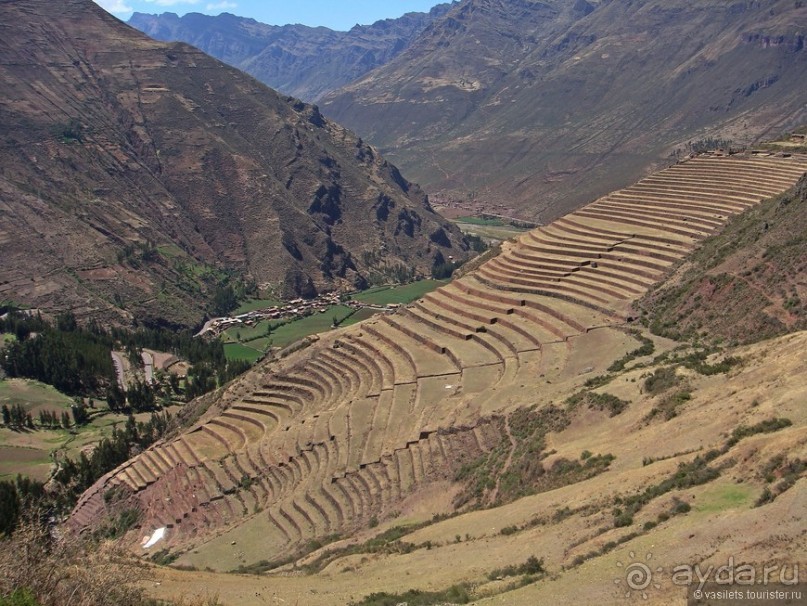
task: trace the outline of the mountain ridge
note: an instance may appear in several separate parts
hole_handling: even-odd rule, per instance
[[[446,13],[451,5],[445,2],[424,13],[410,12],[398,18],[380,20],[370,25],[357,25],[347,31],[337,31],[324,27],[313,27],[296,24],[275,26],[225,13],[217,16],[189,13],[180,17],[174,13],[148,14],[135,12],[127,22],[157,40],[186,42],[213,56],[250,74],[275,89],[310,102],[315,101],[323,95],[362,76],[370,70],[389,61],[407,47],[429,23]]]
[[[385,65],[320,100],[323,113],[355,129],[415,177],[430,193],[499,207],[497,212],[546,221],[675,161],[677,153],[689,153],[686,143],[709,138],[730,139],[740,146],[767,133],[804,120],[806,87],[804,35],[807,11],[800,3],[772,0],[759,3],[734,2],[713,6],[656,2],[638,4],[621,0],[593,3],[565,1],[535,2],[528,0],[463,0],[441,19],[431,24],[412,46]]]
[[[117,322],[162,321],[192,325],[201,319],[216,287],[229,278],[244,278],[286,296],[310,295],[323,290],[365,286],[371,272],[428,275],[433,263],[469,255],[459,231],[433,212],[425,194],[354,134],[324,118],[316,107],[280,95],[246,75],[183,43],[165,44],[152,41],[87,0],[71,0],[50,11],[45,1],[0,2],[3,15],[0,75],[5,93],[0,109],[4,132],[2,147],[0,249],[5,260],[0,275],[0,298],[55,311],[71,309],[80,317],[95,315]]]

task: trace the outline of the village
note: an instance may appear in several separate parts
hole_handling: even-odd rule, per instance
[[[380,311],[392,311],[401,305],[397,303],[391,303],[384,305],[370,304],[350,298],[350,294],[332,292],[321,294],[312,299],[296,299],[289,301],[284,305],[271,306],[230,317],[224,317],[214,318],[206,322],[202,328],[195,336],[199,337],[204,336],[217,337],[227,330],[236,326],[247,326],[252,327],[265,320],[292,320],[318,313],[325,314],[330,306],[341,305],[355,309],[371,308]]]

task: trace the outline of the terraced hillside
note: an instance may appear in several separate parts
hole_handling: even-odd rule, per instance
[[[807,170],[807,156],[746,155],[727,157],[701,156],[676,165],[505,244],[502,253],[468,275],[389,315],[329,334],[312,345],[275,362],[265,364],[233,383],[202,419],[182,435],[159,444],[104,477],[82,497],[70,520],[75,528],[91,527],[116,507],[136,507],[143,512],[141,528],[129,535],[132,542],[160,527],[168,528],[163,548],[215,554],[215,566],[224,570],[263,559],[273,561],[300,551],[303,546],[395,517],[414,498],[440,500],[433,487],[452,497],[451,481],[464,464],[489,451],[511,432],[502,415],[526,403],[549,404],[634,347],[636,341],[623,330],[632,320],[631,304],[706,237],[720,229],[729,217],[793,186]],[[232,556],[233,541],[245,558]]]

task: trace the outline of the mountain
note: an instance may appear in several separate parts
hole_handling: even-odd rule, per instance
[[[807,154],[699,154],[503,244],[501,254],[417,301],[351,326],[322,334],[275,360],[266,360],[214,394],[190,404],[181,414],[188,424],[107,474],[82,495],[66,526],[86,532],[127,515],[136,521],[119,542],[157,561],[174,561],[186,571],[162,570],[155,598],[178,593],[178,582],[217,590],[226,604],[260,604],[268,593],[288,603],[304,592],[306,604],[397,604],[416,597],[420,603],[546,604],[625,603],[626,562],[652,548],[653,566],[672,566],[726,560],[769,562],[801,540],[805,473],[806,332],[724,351],[652,335],[637,320],[634,304],[656,284],[666,280],[708,238],[718,236],[732,217],[753,212],[806,178]],[[659,582],[654,603],[671,604],[684,590]],[[211,571],[248,573],[228,581]]]
[[[0,1],[0,123],[2,127],[0,162],[0,298],[52,310],[72,309],[80,316],[95,315],[126,322],[135,320],[193,324],[201,318],[217,285],[229,278],[251,281],[284,295],[312,295],[315,291],[365,285],[370,274],[392,276],[428,274],[434,263],[467,257],[467,246],[458,231],[433,212],[424,193],[357,136],[323,117],[316,108],[274,92],[252,78],[183,43],[159,44],[112,17],[90,0],[70,0],[56,4],[44,0]]]
[[[335,31],[327,28],[296,25],[273,26],[226,13],[217,16],[189,13],[181,17],[169,12],[158,15],[134,13],[127,23],[157,40],[186,42],[215,57],[252,75],[266,84],[286,94],[308,101],[315,101],[324,94],[358,79],[369,71],[386,63],[408,47],[431,22],[447,13],[452,4],[439,4],[427,13],[410,12],[399,18],[382,20],[370,25],[357,25],[347,32]]]
[[[413,44],[393,60],[319,101],[322,112],[364,136],[432,193],[532,219],[546,221],[675,160],[709,139],[732,140],[738,145],[804,119],[807,94],[807,3],[777,0],[706,3],[681,0],[542,0],[463,0],[441,18],[430,24]]]

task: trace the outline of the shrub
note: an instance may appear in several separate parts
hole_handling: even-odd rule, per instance
[[[706,351],[699,351],[686,356],[682,361],[684,366],[701,374],[708,376],[726,373],[733,367],[742,364],[742,358],[730,356],[724,358],[714,364],[709,364],[705,361],[709,353]]]
[[[687,503],[681,500],[676,498],[673,505],[672,512],[674,515],[678,515],[687,513],[691,510],[691,506]]]
[[[751,426],[742,425],[736,428],[727,442],[727,446],[731,447],[735,445],[744,438],[760,433],[771,433],[783,429],[792,425],[792,420],[785,418],[773,418],[761,422]]]
[[[147,603],[138,584],[150,576],[147,568],[134,560],[123,550],[108,543],[96,545],[68,533],[58,539],[52,535],[50,529],[40,522],[47,517],[39,511],[22,522],[14,533],[0,544],[0,597],[0,604],[7,606],[92,606],[100,604],[114,604],[118,606],[143,606]]]
[[[643,344],[640,347],[626,354],[626,355],[612,363],[607,370],[610,372],[618,372],[624,369],[626,364],[638,357],[641,357],[651,355],[655,350],[654,342],[650,339],[638,333],[631,334]]]
[[[40,606],[40,605],[28,589],[17,589],[12,594],[7,597],[0,596],[0,606]]]
[[[535,575],[545,573],[543,558],[539,559],[534,555],[529,557],[526,561],[520,565],[510,565],[503,568],[495,569],[491,571],[487,575],[489,580],[496,580],[502,578],[523,575]]]
[[[658,369],[649,377],[644,381],[644,388],[645,392],[651,395],[655,395],[666,391],[680,382],[680,379],[677,375],[675,366],[669,366]]]
[[[472,598],[467,584],[455,585],[444,591],[431,592],[411,589],[403,593],[393,594],[382,592],[372,593],[360,601],[351,603],[351,606],[397,606],[404,603],[410,606],[430,606],[440,604],[468,604]]]

